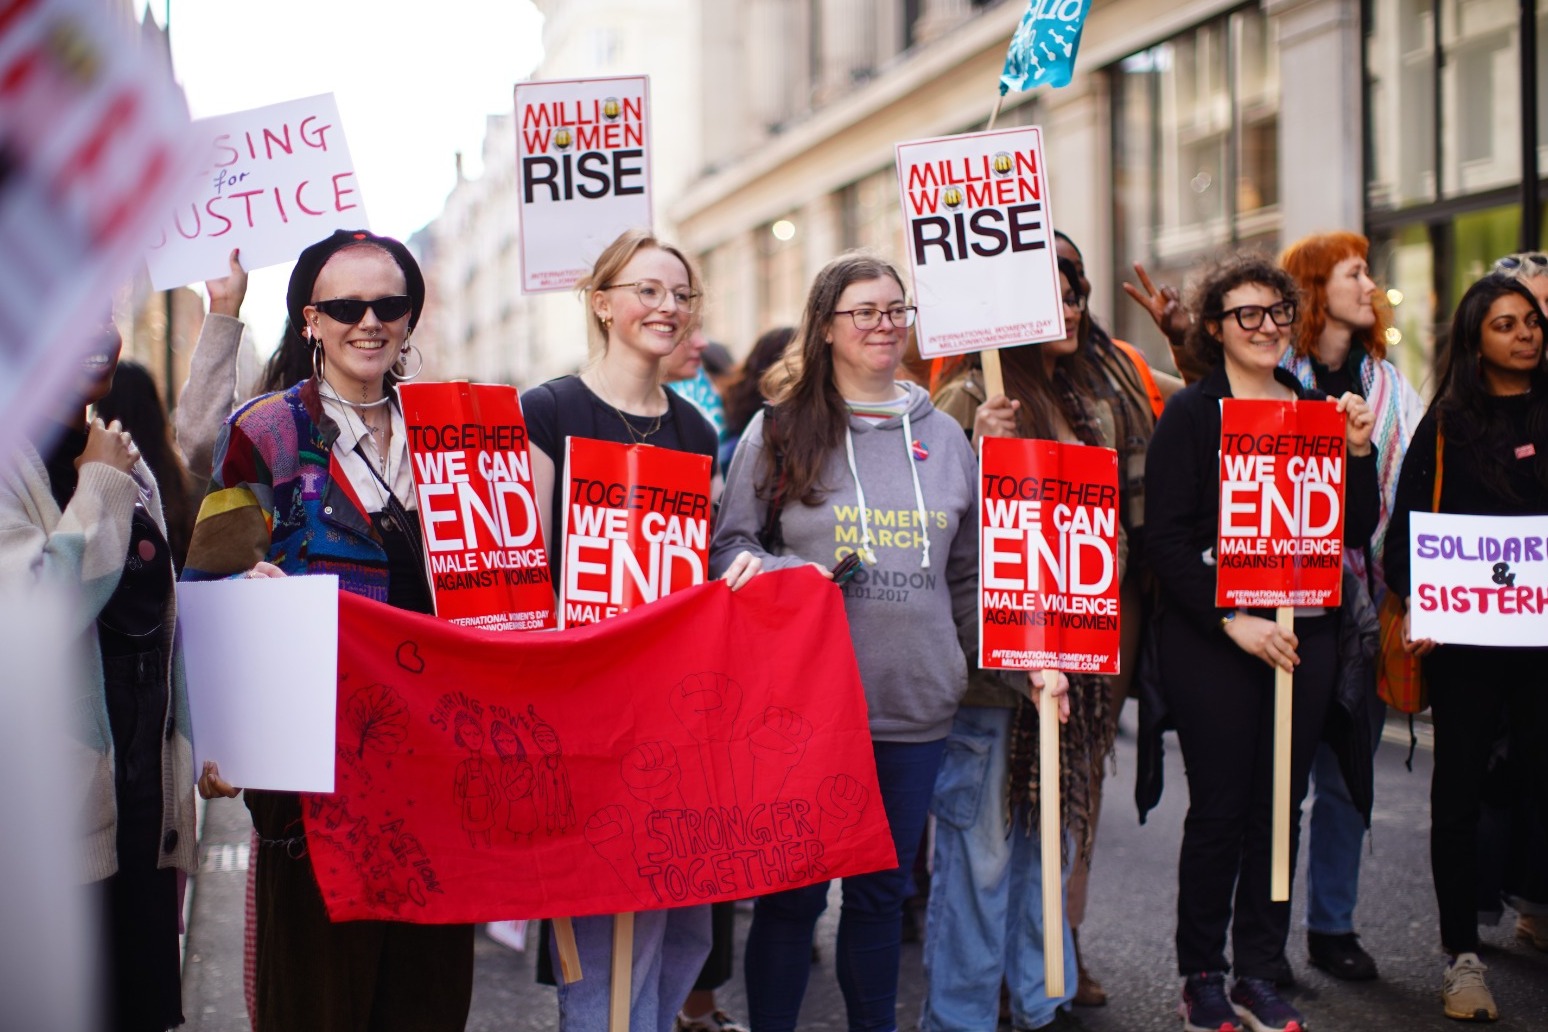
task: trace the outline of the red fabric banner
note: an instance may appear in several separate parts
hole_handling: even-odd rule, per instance
[[[1217,605],[1225,607],[1336,606],[1341,602],[1345,479],[1347,474],[1345,415],[1328,401],[1223,400],[1220,479],[1221,499],[1217,548]]]
[[[568,440],[565,470],[562,538],[564,546],[563,579],[559,592],[561,626],[571,627],[595,623],[707,579],[712,460],[705,456],[646,445],[625,445],[571,436]]]
[[[526,429],[515,387],[453,382],[402,384],[399,389],[407,431],[426,559],[438,617],[459,624],[489,630],[545,629],[556,625],[552,581],[534,497]]]
[[[1068,672],[1116,674],[1119,668],[1119,596],[1117,490],[1117,453],[1111,449],[1016,438],[986,438],[982,441],[980,482],[980,665],[987,669],[1056,669]]]
[[[331,918],[443,923],[629,912],[748,897],[895,866],[896,859],[878,788],[864,699],[839,591],[814,570],[765,573],[736,594],[714,581],[596,625],[542,634],[486,634],[341,593],[336,792],[302,797],[309,852]]]

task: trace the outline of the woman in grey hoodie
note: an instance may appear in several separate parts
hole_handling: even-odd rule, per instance
[[[976,459],[957,422],[934,409],[925,391],[896,379],[913,315],[898,270],[879,258],[852,252],[829,262],[812,283],[799,332],[772,374],[771,407],[751,420],[729,469],[710,559],[717,573],[745,549],[761,557],[766,570],[814,564],[825,570],[854,552],[861,568],[842,588],[866,698],[883,806],[893,832],[899,867],[845,880],[835,963],[852,1030],[894,1028],[902,905],[946,737],[966,682],[969,650],[976,652]],[[813,929],[826,904],[828,885],[823,883],[758,899],[745,957],[749,1012],[755,1030],[794,1029],[808,977]],[[876,801],[836,798],[819,802],[834,814]]]

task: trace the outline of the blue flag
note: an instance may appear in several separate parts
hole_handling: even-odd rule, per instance
[[[1065,86],[1070,82],[1084,24],[1091,6],[1091,0],[1029,0],[1029,5],[1010,43],[1001,77],[1000,92],[1023,91],[1040,85]]]

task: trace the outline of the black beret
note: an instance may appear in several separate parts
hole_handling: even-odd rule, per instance
[[[380,248],[391,255],[403,271],[408,293],[412,300],[409,329],[413,329],[419,320],[424,304],[426,292],[424,279],[418,263],[407,247],[396,239],[376,235],[366,230],[336,230],[332,235],[305,248],[298,258],[290,277],[287,293],[287,312],[292,326],[300,336],[305,337],[304,309],[313,299],[311,295],[316,279],[323,267],[334,254],[347,247],[359,244],[369,244]]]

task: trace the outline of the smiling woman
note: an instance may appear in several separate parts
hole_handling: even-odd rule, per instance
[[[285,391],[261,396],[231,415],[214,460],[214,475],[196,525],[185,578],[336,574],[340,588],[416,612],[433,613],[423,560],[402,415],[393,384],[417,372],[417,352],[408,341],[424,304],[425,286],[418,265],[401,242],[364,231],[339,231],[303,251],[292,273],[287,299],[290,318],[312,343],[313,376]],[[299,794],[248,789],[246,799],[259,839],[256,880],[256,1031],[263,1032],[301,1028],[462,1030],[471,997],[473,928],[391,922],[332,923],[312,872]],[[198,782],[205,797],[237,794],[210,763]]]

